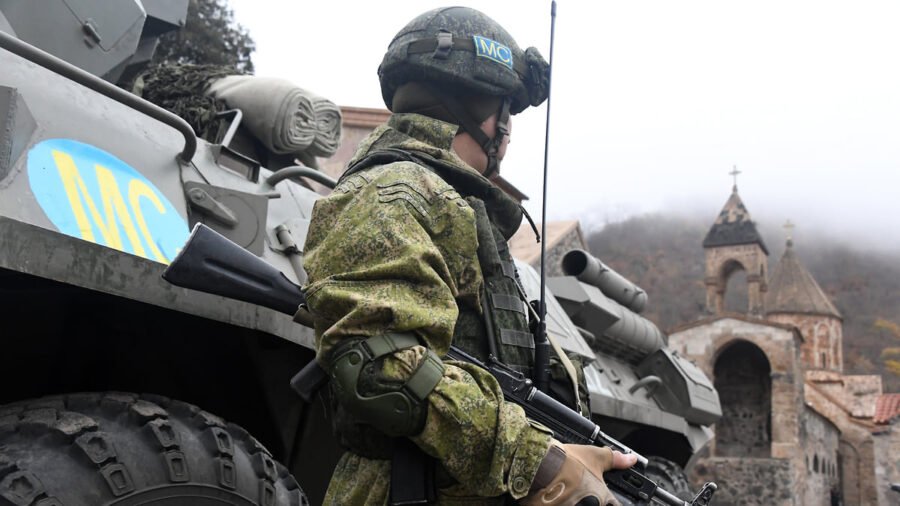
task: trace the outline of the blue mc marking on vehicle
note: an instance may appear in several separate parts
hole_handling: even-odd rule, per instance
[[[164,194],[149,180],[122,160],[94,146],[69,139],[49,139],[36,144],[28,153],[27,167],[30,187],[37,201],[53,225],[64,234],[166,264],[174,258],[189,236],[188,225]]]

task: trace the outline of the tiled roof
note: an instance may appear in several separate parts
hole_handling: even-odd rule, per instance
[[[771,274],[766,297],[766,308],[767,314],[778,313],[793,313],[831,316],[841,318],[840,312],[836,308],[809,272],[794,254],[792,242],[789,240],[783,255]]]
[[[704,248],[709,248],[723,246],[730,246],[746,244],[758,244],[767,255],[768,251],[752,220],[748,211],[739,197],[736,186],[731,195],[711,228],[704,239],[702,244]]]
[[[873,421],[877,424],[889,424],[895,417],[900,416],[900,394],[894,393],[892,394],[882,394],[877,400],[875,414]]]

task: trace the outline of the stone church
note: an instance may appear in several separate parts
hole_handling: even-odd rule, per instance
[[[900,481],[900,394],[883,394],[881,376],[843,374],[842,315],[798,258],[790,238],[779,261],[769,273],[769,251],[735,188],[704,240],[707,317],[672,330],[669,340],[670,347],[696,363],[716,384],[724,415],[715,426],[715,437],[708,447],[694,458],[688,470],[693,482],[715,481],[720,485],[715,504],[768,505],[849,505],[900,504],[900,494],[890,490],[890,483]],[[724,301],[729,279],[739,271],[745,272],[748,308],[740,314],[726,312]]]

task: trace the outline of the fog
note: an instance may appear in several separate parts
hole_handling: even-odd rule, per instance
[[[582,2],[558,1],[552,98],[548,215],[550,219],[581,219],[586,229],[651,211],[709,216],[710,224],[732,191],[732,167],[742,171],[736,182],[745,203],[756,220],[779,224],[789,219],[798,226],[795,235],[807,230],[885,251],[900,251],[900,200],[893,195],[900,185],[900,34],[900,3],[893,1],[684,1]],[[422,1],[360,2],[289,2],[230,0],[237,20],[248,29],[258,46],[253,58],[258,74],[285,77],[344,106],[383,107],[375,71],[392,36],[412,17],[444,2]],[[540,215],[545,105],[514,117],[511,149],[502,167],[504,176],[531,198],[525,205],[535,217]],[[534,45],[549,57],[549,2],[499,1],[468,3],[502,23],[523,48]]]

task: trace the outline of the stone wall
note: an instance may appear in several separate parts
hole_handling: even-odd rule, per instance
[[[806,403],[837,426],[840,431],[838,450],[839,473],[842,491],[843,506],[857,506],[892,503],[879,502],[879,489],[885,487],[877,481],[876,470],[876,451],[870,426],[858,419],[851,417],[839,403],[824,392],[815,383],[807,382],[803,393]]]
[[[842,323],[840,319],[831,316],[792,314],[772,314],[767,317],[772,321],[797,327],[804,339],[802,347],[802,357],[804,365],[810,369],[823,369],[841,373],[843,369],[842,336]]]
[[[805,370],[805,381],[813,383],[822,391],[834,399],[839,400],[843,399],[845,395],[844,376],[837,372],[822,370]]]
[[[730,471],[735,473],[731,481],[732,492],[726,493],[729,502],[723,502],[717,497],[716,504],[767,504],[753,496],[755,489],[770,481],[777,481],[772,490],[764,493],[761,497],[774,502],[768,504],[804,504],[807,471],[801,434],[805,430],[803,414],[806,409],[803,398],[804,371],[800,358],[800,337],[792,328],[751,318],[728,316],[706,320],[673,332],[670,336],[670,347],[694,362],[719,386],[721,378],[716,373],[718,360],[726,356],[733,347],[742,345],[749,348],[738,355],[746,357],[751,349],[761,354],[761,359],[768,362],[768,377],[770,385],[770,399],[768,408],[760,406],[758,416],[737,419],[738,430],[742,423],[767,420],[771,434],[767,458],[743,458],[733,455],[726,438],[726,446],[720,450],[718,428],[709,448],[710,458],[698,458],[688,470],[697,481],[704,481],[703,472],[711,473],[712,466],[719,466],[723,477]],[[740,407],[749,399],[726,394],[722,399],[723,413],[741,416],[748,413]],[[754,497],[744,500],[740,498],[746,492]],[[783,496],[784,486],[790,491],[786,500]],[[732,461],[747,461],[742,466]],[[729,434],[727,428],[722,435],[727,438]],[[751,455],[756,452],[745,451],[744,455]]]
[[[817,370],[806,372],[806,381],[815,384],[817,388],[828,395],[835,402],[842,407],[853,417],[863,419],[871,419],[875,414],[877,401],[883,392],[882,377],[878,375],[842,375],[828,371]]]
[[[796,493],[797,485],[794,480],[790,461],[783,459],[759,458],[731,458],[716,457],[700,460],[689,469],[689,478],[695,489],[707,481],[715,481],[719,487],[713,498],[713,503],[717,506],[791,506],[804,504],[800,495]]]
[[[844,396],[841,400],[844,405],[853,417],[862,418],[870,418],[874,416],[877,403],[877,399],[883,392],[882,377],[878,375],[852,375],[843,377],[844,383]]]
[[[840,473],[838,455],[839,429],[825,417],[811,409],[807,408],[804,413],[804,418],[801,433],[806,470],[804,499],[807,504],[830,504],[834,495],[836,499],[840,494]]]
[[[799,356],[799,340],[793,330],[759,321],[729,317],[719,317],[671,333],[669,343],[671,348],[692,361],[711,378],[715,381],[714,366],[716,359],[732,344],[739,341],[749,341],[762,351],[769,363],[771,374],[771,457],[788,458],[799,455],[799,430],[800,418],[803,408],[803,372]],[[715,441],[712,442],[712,456],[719,456],[715,450]]]
[[[900,428],[896,425],[884,427],[873,436],[874,440],[876,462],[875,471],[879,500],[879,504],[900,504],[900,492],[890,490],[890,484],[895,483],[900,483]]]

